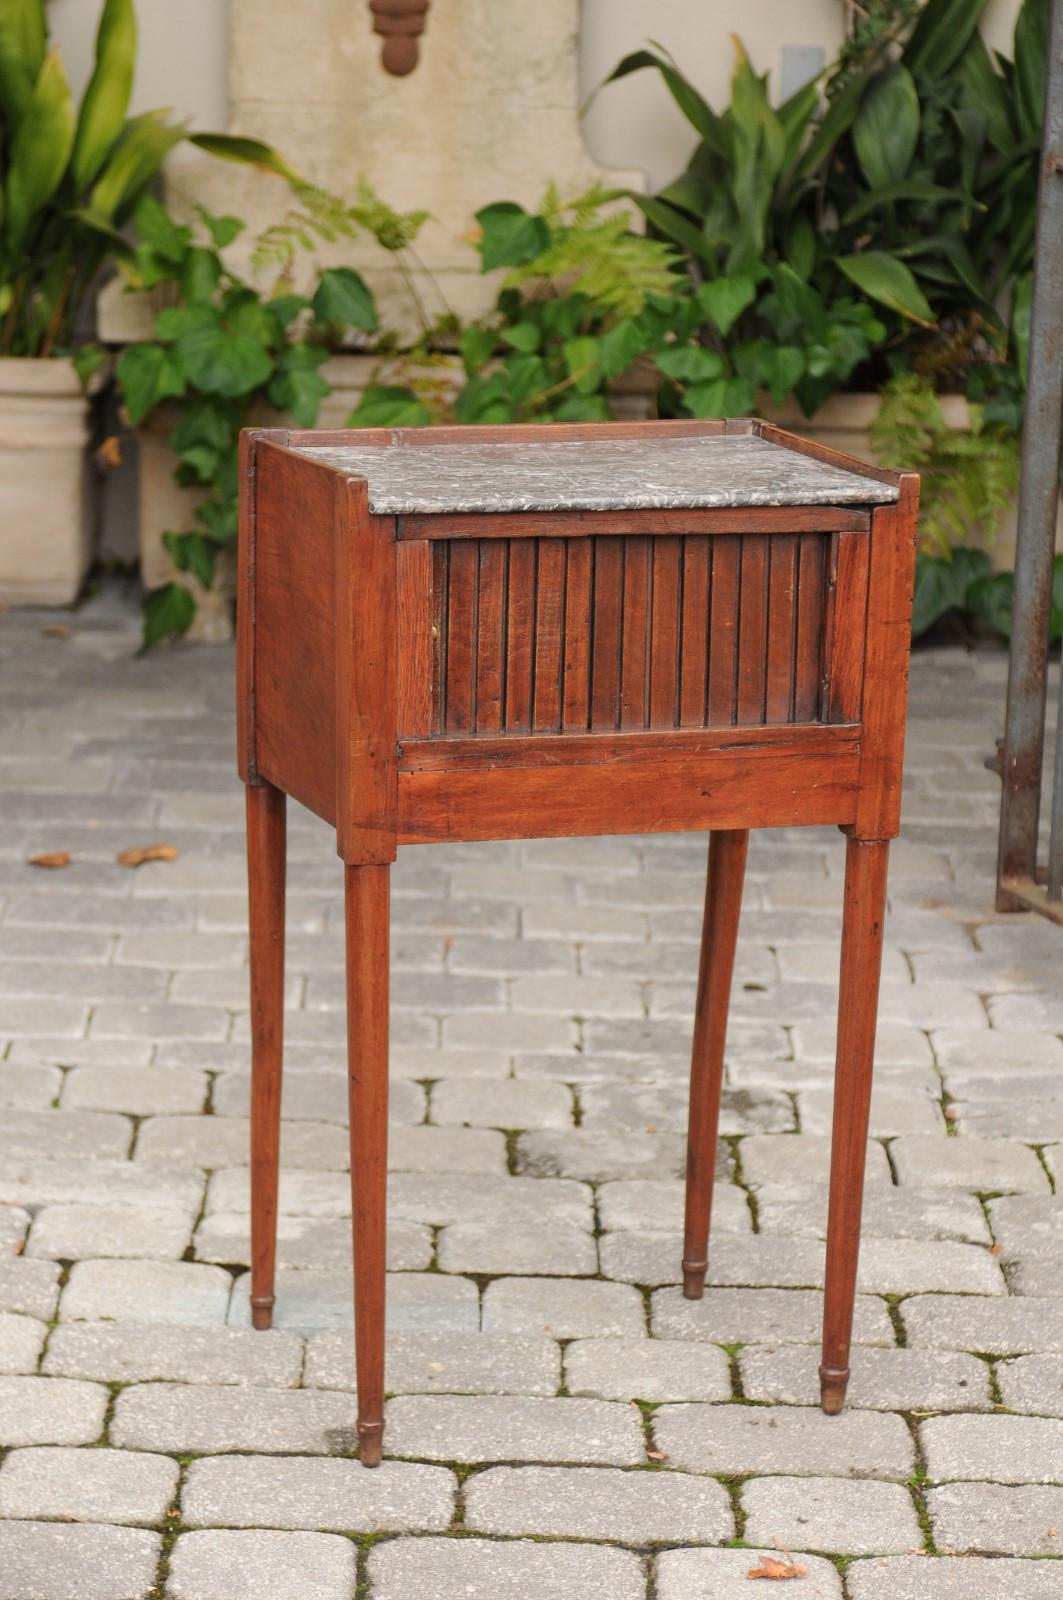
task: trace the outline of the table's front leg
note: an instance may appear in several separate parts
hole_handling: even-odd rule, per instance
[[[256,1330],[271,1327],[274,1299],[282,1077],[285,940],[286,794],[266,782],[248,784],[246,798],[250,955],[251,1095],[250,1115],[251,1257],[251,1317]]]
[[[361,1460],[364,1466],[378,1466],[382,1448],[385,1340],[386,1201],[389,1046],[389,909],[390,867],[386,865],[345,866],[345,907],[349,1109],[354,1271],[354,1297],[358,1427]]]
[[[849,1376],[849,1358],[855,1297],[885,910],[889,842],[847,839],[827,1242],[822,1362],[819,1369],[822,1409],[831,1415],[842,1410]]]

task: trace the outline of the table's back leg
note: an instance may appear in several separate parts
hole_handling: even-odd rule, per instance
[[[885,907],[889,842],[847,839],[828,1223],[822,1361],[819,1371],[822,1410],[833,1415],[842,1409],[849,1375],[849,1357],[856,1285]]]
[[[246,788],[247,847],[249,904],[251,1018],[251,1097],[250,1120],[251,1214],[251,1306],[253,1326],[259,1330],[271,1327],[274,1292],[278,1195],[283,1039],[286,839],[286,795],[268,783],[254,783]]]
[[[690,1081],[683,1272],[683,1291],[688,1300],[701,1298],[704,1289],[727,1022],[748,844],[748,830],[719,830],[710,835],[703,927],[697,992]]]
[[[389,1022],[389,905],[390,869],[388,865],[345,866],[348,1065],[354,1270],[355,1341],[360,1459],[365,1466],[378,1466],[382,1450],[385,1333],[386,1204]]]

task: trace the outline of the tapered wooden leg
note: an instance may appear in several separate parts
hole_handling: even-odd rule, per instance
[[[748,830],[719,830],[710,835],[707,876],[690,1079],[683,1270],[683,1293],[689,1300],[702,1298],[708,1262],[707,1254],[728,1011],[748,845]]]
[[[353,1235],[355,1340],[360,1458],[365,1466],[379,1466],[382,1446],[384,1378],[389,1001],[389,866],[346,866],[345,872],[348,1058]]]
[[[251,1178],[251,1308],[253,1325],[257,1330],[271,1327],[274,1296],[282,1075],[283,1035],[286,829],[286,795],[265,783],[247,786],[246,803],[250,946],[251,1052],[250,1174]]]
[[[827,1242],[822,1362],[819,1369],[822,1410],[832,1415],[842,1410],[849,1374],[849,1357],[855,1296],[885,908],[888,842],[849,839],[847,843]]]

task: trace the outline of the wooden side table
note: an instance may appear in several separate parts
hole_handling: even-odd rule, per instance
[[[703,1295],[728,1004],[749,828],[836,823],[847,837],[821,1388],[823,1410],[841,1410],[849,1366],[889,842],[898,829],[918,478],[875,469],[755,421],[244,434],[243,442],[238,691],[240,772],[247,786],[252,1038],[252,1314],[255,1327],[270,1326],[274,1294],[284,984],[285,796],[291,795],[334,826],[345,869],[349,1075],[358,1423],[363,1463],[379,1463],[383,1435],[390,867],[400,844],[705,829],[710,842],[692,1062],[683,1276],[686,1297]]]

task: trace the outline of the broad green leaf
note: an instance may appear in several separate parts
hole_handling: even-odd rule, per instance
[[[631,195],[635,202],[657,231],[680,245],[696,257],[711,266],[713,262],[713,255],[703,234],[676,208],[651,197]]]
[[[853,144],[864,176],[874,190],[899,182],[907,173],[918,143],[920,120],[919,98],[910,72],[902,64],[894,64],[875,76],[865,92],[852,128]]]
[[[180,263],[191,242],[192,230],[173,221],[162,205],[152,195],[143,195],[137,205],[134,215],[134,223],[137,235],[151,245],[152,249],[165,260],[175,264]]]
[[[40,213],[56,192],[66,170],[74,140],[75,124],[74,104],[64,70],[57,54],[53,52],[46,56],[12,140],[4,199],[4,227],[6,242],[11,254],[17,256],[30,232],[40,219]]]
[[[471,378],[476,375],[493,354],[499,339],[492,330],[471,325],[462,331],[459,345],[464,367],[467,377]]]
[[[25,111],[44,60],[46,45],[46,24],[43,0],[4,0],[0,7],[0,116],[13,128]]]
[[[903,52],[903,61],[911,71],[921,73],[931,80],[941,80],[962,55],[978,27],[987,0],[927,0]]]
[[[137,28],[133,0],[105,0],[96,37],[95,67],[82,102],[71,166],[75,189],[78,194],[96,177],[108,153],[120,135],[125,119],[132,88],[137,46]]]
[[[529,213],[515,202],[501,202],[484,207],[475,214],[482,231],[479,246],[483,273],[499,267],[511,267],[525,264],[543,253],[550,244],[550,231],[543,218]]]
[[[947,188],[919,179],[903,179],[869,191],[842,216],[842,225],[847,227],[881,206],[905,200],[946,202],[951,201],[972,203],[970,197],[961,190]],[[980,202],[973,202],[976,209],[985,211],[985,206]]]
[[[599,357],[603,373],[606,378],[614,378],[623,373],[648,346],[647,334],[636,319],[626,318],[599,338]]]
[[[266,309],[283,332],[301,312],[310,309],[310,301],[300,294],[287,294],[273,297],[265,303]]]
[[[336,267],[322,270],[312,302],[314,313],[318,320],[357,328],[366,331],[374,331],[379,325],[373,296],[359,273],[348,267]]]
[[[217,543],[198,533],[165,532],[162,537],[162,541],[179,571],[192,571],[205,589],[210,589],[213,584],[216,557],[218,548]]]
[[[186,376],[179,357],[170,346],[146,343],[129,345],[123,352],[117,364],[116,373],[130,424],[135,427],[163,398],[181,396],[186,390]]]
[[[693,416],[701,418],[717,418],[748,415],[754,410],[756,401],[755,387],[750,381],[743,379],[726,379],[722,378],[708,383],[690,385],[685,391],[683,399],[687,408]]]
[[[756,299],[757,287],[756,278],[743,274],[712,280],[702,284],[697,291],[697,300],[722,335],[726,337],[739,317]]]
[[[1015,346],[1017,362],[1023,384],[1027,383],[1033,289],[1033,274],[1029,273],[1018,279],[1013,292],[1011,318],[1011,331]]]
[[[207,132],[188,135],[189,142],[215,157],[246,165],[250,165],[284,178],[291,183],[300,183],[300,175],[273,146],[254,139],[232,135]]]
[[[676,381],[698,383],[704,383],[722,377],[726,370],[726,364],[722,355],[698,345],[673,345],[658,351],[655,357],[657,367],[666,376]]]
[[[1023,137],[1032,143],[1040,143],[1045,106],[1050,0],[1024,0],[1015,26],[1014,49],[1016,104],[1019,128]]]
[[[598,387],[601,377],[598,340],[590,336],[581,336],[564,342],[563,353],[566,369],[577,391],[582,394],[592,394]]]
[[[330,393],[329,385],[314,365],[294,365],[277,373],[268,385],[267,394],[270,402],[279,409],[290,413],[300,427],[309,428],[314,426],[321,401]],[[321,351],[322,358],[328,353]]]
[[[181,294],[186,303],[191,305],[211,303],[220,278],[221,264],[215,252],[199,245],[188,250],[181,265],[180,278]]]
[[[786,167],[791,166],[801,150],[805,137],[820,104],[820,94],[818,80],[814,78],[798,90],[780,107],[777,114],[784,133],[785,141],[784,163]]]
[[[183,584],[173,582],[146,592],[143,598],[143,649],[149,650],[168,637],[185,633],[194,619],[196,610],[195,599]]]
[[[611,420],[608,405],[603,396],[571,393],[565,395],[550,415],[557,420],[575,422],[597,422]]]
[[[930,556],[921,553],[917,555],[912,617],[912,636],[918,638],[949,610],[963,607],[966,600],[967,580],[963,572],[949,558]]]
[[[998,572],[981,577],[969,585],[965,597],[966,607],[977,617],[1004,638],[1010,638],[1012,626],[1014,576],[1013,572]]]
[[[541,347],[541,333],[539,327],[531,321],[521,321],[512,326],[500,329],[498,337],[511,348],[527,353],[533,353]],[[491,336],[493,345],[495,336]]]
[[[805,371],[805,356],[803,351],[795,346],[782,345],[771,348],[765,358],[765,381],[774,403],[780,405],[791,395]]]
[[[223,249],[237,237],[244,229],[245,225],[240,218],[230,215],[216,216],[198,204],[195,209],[208,231],[215,247],[219,250]]]
[[[866,294],[909,319],[925,327],[935,327],[934,314],[909,268],[894,257],[882,251],[868,251],[861,254],[838,258],[836,264],[849,279]]]
[[[808,178],[814,176],[827,164],[837,142],[850,128],[858,110],[867,79],[865,75],[855,75],[835,98],[830,101],[824,114],[807,145],[797,158],[788,178],[784,180],[784,187],[788,187],[793,178]]]
[[[100,345],[86,344],[78,347],[71,356],[71,360],[83,389],[87,389],[92,378],[107,361],[107,353]]]
[[[167,439],[168,446],[177,453],[182,453],[195,446],[205,446],[218,455],[235,444],[235,434],[232,422],[218,400],[205,397],[190,401],[182,408],[179,420]]]
[[[964,100],[982,113],[986,120],[990,140],[998,151],[1007,154],[1014,148],[1016,136],[1011,117],[1009,96],[1005,93],[1001,77],[995,70],[981,35],[976,29],[956,67],[956,74],[963,87]]]
[[[199,315],[188,318],[177,336],[174,347],[190,382],[203,392],[229,396],[246,395],[267,381],[272,371],[270,355],[257,338],[225,324],[206,307],[193,308]]]
[[[357,406],[347,420],[347,427],[414,427],[425,426],[431,422],[431,414],[409,387],[370,385],[365,390]]]

